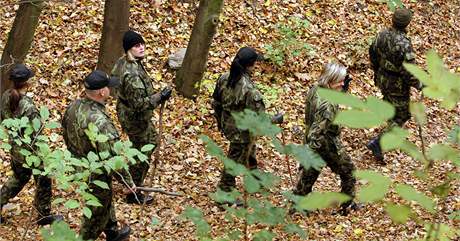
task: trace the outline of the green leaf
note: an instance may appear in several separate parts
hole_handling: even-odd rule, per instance
[[[307,232],[299,226],[295,224],[289,223],[284,226],[284,231],[288,233],[289,234],[298,234],[302,240],[306,240],[308,236],[307,237]]]
[[[33,130],[37,132],[39,131],[41,126],[41,122],[40,119],[36,118],[32,120],[32,122]]]
[[[102,204],[96,199],[91,199],[86,201],[86,205],[90,206],[101,207],[102,207]]]
[[[66,201],[67,202],[63,205],[67,208],[70,209],[74,209],[79,207],[80,205],[80,203],[76,200],[73,199]]]
[[[408,185],[402,184],[400,184],[396,186],[395,191],[403,198],[408,201],[415,201],[430,212],[433,213],[435,212],[435,208],[434,210],[435,205],[434,201],[432,199],[421,193],[416,191],[414,188]]]
[[[44,241],[64,241],[62,240],[69,241],[83,241],[81,237],[76,234],[72,229],[70,229],[69,225],[63,221],[58,221],[60,222],[53,222],[50,229],[43,228],[42,227],[40,231]]]
[[[359,170],[354,172],[354,174],[357,178],[369,181],[369,185],[361,188],[358,192],[358,199],[362,202],[374,202],[383,199],[386,194],[389,190],[391,183],[391,179],[377,172],[368,170]]]
[[[290,155],[294,156],[299,163],[306,169],[313,168],[317,170],[321,170],[321,168],[325,166],[324,160],[314,151],[309,147],[307,145],[303,145],[289,144],[283,147],[281,143],[277,140],[273,140],[274,144],[278,151],[283,154]]]
[[[266,230],[263,230],[256,233],[253,238],[254,241],[269,241],[273,240],[276,236],[274,233]]]
[[[337,104],[348,106],[354,108],[360,109],[364,109],[366,106],[364,102],[358,98],[352,95],[325,88],[319,88],[318,91],[318,95],[322,98],[332,103]]]
[[[185,217],[189,219],[196,225],[197,229],[197,233],[199,237],[208,237],[211,230],[210,226],[206,221],[203,216],[203,214],[200,210],[195,208],[187,207],[183,214]]]
[[[273,137],[277,134],[281,132],[281,129],[277,126],[271,123],[271,117],[264,113],[257,113],[249,109],[245,109],[244,112],[232,113],[233,118],[234,117],[237,127],[242,130],[248,130],[252,134],[256,136],[266,136]]]
[[[96,136],[96,142],[103,143],[107,142],[109,138],[105,135],[101,134],[100,134]]]
[[[460,150],[454,148],[449,145],[443,144],[434,144],[428,151],[428,157],[433,160],[450,160],[458,167],[460,167]]]
[[[61,198],[57,198],[53,200],[52,203],[54,205],[60,204],[61,203],[65,201],[67,199]]]
[[[259,191],[260,189],[260,185],[258,180],[253,177],[253,175],[249,174],[244,176],[244,186],[245,190],[249,193],[255,193]]]
[[[148,145],[144,145],[141,149],[141,152],[145,152],[143,153],[151,151],[154,149],[155,145],[151,144],[146,144]]]
[[[308,195],[300,198],[297,204],[297,207],[301,209],[306,210],[312,211],[318,209],[323,209],[329,207],[333,205],[339,205],[351,199],[352,198],[347,195],[342,193],[332,192],[323,193],[317,192],[313,192]]]
[[[160,224],[161,223],[159,219],[156,217],[152,217],[151,224],[152,226],[156,226]]]
[[[420,125],[424,125],[426,122],[426,109],[423,103],[417,102],[411,102],[410,105],[410,110],[411,114],[415,117],[416,122]]]
[[[334,123],[341,125],[347,126],[351,128],[372,128],[380,125],[384,123],[386,121],[379,118],[378,117],[378,116],[371,112],[352,109],[353,110],[350,110],[340,111],[336,116]]]
[[[40,116],[43,123],[44,121],[45,123],[46,119],[47,121],[50,115],[48,108],[45,106],[41,106],[40,111]]]
[[[0,144],[0,148],[6,151],[10,151],[12,147],[9,143],[4,142]]]
[[[107,183],[104,182],[99,180],[94,180],[93,183],[98,186],[104,189],[108,189],[106,190],[110,189]]]
[[[53,121],[49,122],[48,122],[45,127],[49,129],[56,129],[61,127],[60,123]]]
[[[91,218],[92,214],[91,210],[87,207],[83,207],[82,211],[84,215],[85,216],[89,219]]]
[[[390,203],[389,202],[385,208],[386,211],[394,222],[403,224],[407,222],[412,212],[411,211],[410,207],[409,207],[405,205],[399,205]]]

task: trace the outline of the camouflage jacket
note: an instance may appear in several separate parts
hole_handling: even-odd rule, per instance
[[[39,112],[34,104],[32,99],[29,97],[25,95],[21,95],[21,100],[20,100],[18,105],[18,109],[16,113],[12,113],[9,108],[10,104],[11,93],[11,89],[10,89],[6,91],[5,91],[2,96],[2,111],[1,113],[2,119],[17,118],[28,117],[30,121],[36,118],[39,118]]]
[[[244,111],[244,109],[249,109],[256,112],[261,112],[265,111],[265,106],[263,101],[262,94],[258,91],[248,75],[244,74],[233,89],[227,85],[228,81],[229,73],[225,73],[217,80],[216,87],[213,94],[213,107],[218,124],[219,129],[223,132],[225,136],[230,142],[237,143],[248,143],[252,140],[248,131],[239,130],[231,113]]]
[[[1,114],[2,120],[6,119],[27,117],[31,121],[36,118],[41,118],[38,110],[34,104],[32,99],[25,95],[21,95],[21,99],[20,99],[16,113],[12,113],[9,108],[10,104],[11,92],[11,88],[3,93],[1,101],[2,105],[2,109]],[[10,141],[12,148],[12,154],[17,158],[21,158],[22,155],[19,155],[20,146],[16,145],[14,141]],[[32,133],[33,136],[36,133]]]
[[[86,157],[90,151],[96,152],[111,151],[111,145],[119,139],[119,135],[109,115],[106,113],[104,104],[95,101],[87,98],[83,98],[75,101],[68,106],[62,119],[63,136],[68,149],[73,154],[77,157]],[[108,137],[108,141],[104,143],[97,143],[94,147],[85,132],[87,130],[90,123],[92,123],[98,128],[99,134],[102,134]]]
[[[150,120],[153,109],[157,107],[160,103],[160,94],[155,92],[153,87],[151,78],[148,75],[144,67],[140,61],[130,60],[126,56],[122,56],[116,63],[111,73],[111,75],[119,78],[121,82],[119,86],[115,91],[117,96],[117,109],[121,108],[126,111],[123,113],[129,113],[133,116],[126,118],[135,120],[138,119]],[[150,97],[154,96],[154,98]]]
[[[319,87],[315,85],[308,91],[306,99],[305,112],[305,123],[306,127],[305,138],[305,144],[307,144],[313,149],[318,149],[327,145],[333,144],[338,145],[338,137],[340,133],[340,127],[332,123],[338,111],[338,105],[333,104],[325,100],[320,98],[317,93],[318,88]]]
[[[419,88],[419,81],[404,69],[403,62],[414,63],[415,61],[415,54],[414,54],[411,42],[404,31],[398,30],[394,28],[388,28],[379,33],[372,43],[369,49],[369,53],[371,64],[375,74],[375,83],[381,90],[384,95],[389,95],[399,97],[409,97],[410,93],[410,86]]]

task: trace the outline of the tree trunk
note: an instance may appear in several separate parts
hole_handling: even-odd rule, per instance
[[[123,35],[129,28],[130,4],[130,0],[105,0],[103,29],[102,32],[102,37],[100,41],[100,45],[97,68],[110,74],[112,68],[119,57],[123,55],[122,41]]]
[[[16,13],[16,15],[4,49],[2,55],[0,63],[0,97],[3,92],[12,86],[12,83],[9,79],[8,74],[13,64],[23,62],[31,46],[34,36],[35,30],[38,24],[39,17],[44,6],[44,0],[31,0],[26,2],[21,3]],[[1,103],[0,105],[0,111],[1,109]]]
[[[209,49],[219,21],[219,17],[223,4],[223,0],[200,0],[198,12],[194,25],[182,66],[178,71],[175,81],[177,91],[185,97],[193,99],[199,94],[201,80],[206,69],[206,66]]]

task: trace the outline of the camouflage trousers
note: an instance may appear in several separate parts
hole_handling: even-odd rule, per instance
[[[347,194],[353,198],[355,195],[355,186],[356,180],[353,176],[353,172],[355,168],[349,156],[342,152],[337,146],[333,144],[328,145],[315,150],[322,158],[331,169],[335,173],[339,175],[341,180],[341,192]],[[294,189],[294,194],[304,196],[312,192],[312,188],[318,177],[321,171],[311,168],[307,169],[303,168],[302,169],[301,175],[295,190]]]
[[[249,169],[253,169],[257,168],[256,152],[255,151],[256,147],[254,144],[250,153],[249,152],[250,143],[230,143],[230,145],[228,153],[228,157],[237,163],[247,166]],[[235,177],[231,174],[224,168],[221,174],[220,183],[219,181],[218,187],[223,191],[230,192],[236,185]],[[246,162],[246,158],[249,157],[247,164]]]
[[[384,100],[392,104],[395,108],[395,114],[388,126],[388,128],[391,128],[397,125],[402,126],[409,120],[411,116],[409,108],[410,99],[409,96],[405,97],[393,96],[384,94],[383,100]]]
[[[115,231],[117,228],[117,222],[114,208],[112,200],[112,184],[111,175],[102,174],[90,176],[92,180],[99,180],[104,182],[108,184],[109,189],[104,189],[98,186],[93,184],[89,184],[89,188],[93,191],[89,192],[96,197],[102,206],[88,206],[92,213],[91,219],[83,216],[82,223],[80,229],[80,234],[84,240],[90,240],[88,239],[96,240],[102,232]]]
[[[157,133],[153,125],[153,124],[150,120],[126,120],[123,116],[119,115],[120,125],[121,123],[122,128],[127,134],[134,147],[139,150],[145,145],[150,144],[157,145]],[[143,153],[149,158],[146,162],[141,162],[139,159],[135,164],[130,166],[129,171],[136,186],[142,186],[149,169],[150,159],[154,149],[153,149],[147,153]]]
[[[32,175],[32,170],[23,166],[24,162],[24,158],[18,154],[19,155],[12,155],[11,166],[13,174],[2,187],[0,191],[0,205],[1,207],[7,203],[10,199],[15,197],[23,188],[29,181]],[[45,176],[38,175],[34,175],[35,185],[34,207],[38,213],[38,217],[47,216],[50,214],[51,209],[52,183],[51,179]]]

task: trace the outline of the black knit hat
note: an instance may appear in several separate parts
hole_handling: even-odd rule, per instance
[[[34,72],[23,64],[17,64],[11,69],[10,74],[10,80],[16,82],[24,82],[28,80],[30,78],[34,76]]]
[[[398,28],[399,29],[405,29],[410,22],[412,18],[412,13],[409,9],[403,8],[399,8],[395,10],[395,11],[392,19],[394,27]]]
[[[123,46],[125,53],[135,45],[140,43],[145,44],[145,42],[141,35],[131,30],[129,30],[124,34],[123,39]]]
[[[120,80],[118,78],[114,77],[110,77],[104,72],[100,70],[96,70],[92,72],[84,79],[84,85],[86,89],[91,90],[96,90],[101,89],[105,87],[115,87],[119,85],[120,84]]]

